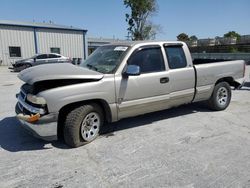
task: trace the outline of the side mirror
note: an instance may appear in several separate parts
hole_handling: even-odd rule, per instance
[[[36,58],[32,59],[35,61],[33,62],[36,62]]]
[[[123,74],[125,76],[136,76],[140,75],[141,71],[140,73],[140,67],[136,65],[128,65],[125,70]]]

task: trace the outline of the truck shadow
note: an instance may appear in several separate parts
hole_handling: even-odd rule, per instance
[[[206,103],[199,102],[201,103],[196,103],[185,105],[183,105],[179,107],[169,109],[150,113],[138,116],[124,119],[114,123],[110,123],[104,126],[103,127],[101,131],[101,135],[106,136],[104,137],[114,136],[114,132],[121,131],[123,130],[132,128],[142,126],[166,119],[174,118],[177,117],[194,113],[201,112],[214,112],[209,110],[205,104]]]
[[[243,86],[238,90],[241,90],[250,91],[250,82],[245,82]]]
[[[0,121],[0,148],[4,149],[11,152],[26,151],[35,150],[50,149],[53,147],[51,146],[46,146],[49,142],[44,141],[40,139],[38,139],[32,136],[25,130],[21,127],[19,121],[15,118],[17,117],[6,117]],[[50,143],[54,146],[60,148],[68,148],[66,145],[61,142],[57,141]]]
[[[6,117],[0,121],[0,147],[5,150],[12,152],[24,151],[37,150],[51,149],[54,147],[62,149],[70,149],[61,141],[47,142],[36,138],[32,136],[24,129],[20,125],[19,121],[14,117]],[[104,126],[101,131],[101,137],[106,137],[113,136],[115,132],[146,125],[158,121],[165,119],[186,115],[199,112],[208,112],[207,108],[202,104],[193,104],[185,105],[180,107],[147,114],[135,117],[122,120],[115,123],[110,123]]]

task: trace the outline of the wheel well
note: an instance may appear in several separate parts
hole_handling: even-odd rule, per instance
[[[81,101],[69,104],[68,104],[64,106],[59,110],[58,123],[58,128],[57,130],[58,138],[61,139],[63,138],[63,133],[64,123],[66,119],[67,114],[71,111],[77,107],[81,106],[81,105],[93,103],[97,104],[102,108],[104,115],[104,119],[106,122],[110,122],[112,121],[112,117],[110,108],[108,104],[105,100],[99,99],[93,99],[91,100]]]
[[[216,85],[221,82],[227,82],[229,85],[234,87],[237,88],[240,84],[236,82],[233,78],[234,77],[225,77],[223,78],[222,78],[218,80],[217,81],[215,84]]]

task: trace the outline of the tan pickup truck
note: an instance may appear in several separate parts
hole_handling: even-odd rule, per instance
[[[209,107],[213,110],[223,110],[227,108],[230,102],[231,96],[231,87],[238,88],[244,83],[245,62],[241,60],[213,62],[200,60],[192,60],[190,53],[186,44],[181,42],[144,42],[140,41],[107,45],[100,47],[82,63],[79,67],[71,64],[58,64],[44,65],[30,68],[19,73],[18,77],[25,82],[17,96],[18,100],[16,107],[17,118],[21,121],[22,125],[35,135],[44,139],[49,140],[56,139],[62,137],[69,146],[76,147],[92,141],[97,137],[102,126],[107,122],[113,122],[124,118],[152,112],[198,101],[207,101]]]

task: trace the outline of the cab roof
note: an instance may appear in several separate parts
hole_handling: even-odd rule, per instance
[[[162,44],[166,43],[171,44],[184,44],[183,42],[179,41],[156,41],[148,40],[150,41],[145,40],[147,41],[130,41],[116,42],[108,44],[106,45],[119,45],[130,46],[130,47],[134,46],[138,44],[142,44],[143,46],[143,44],[148,45],[152,44],[153,45],[158,44]]]

